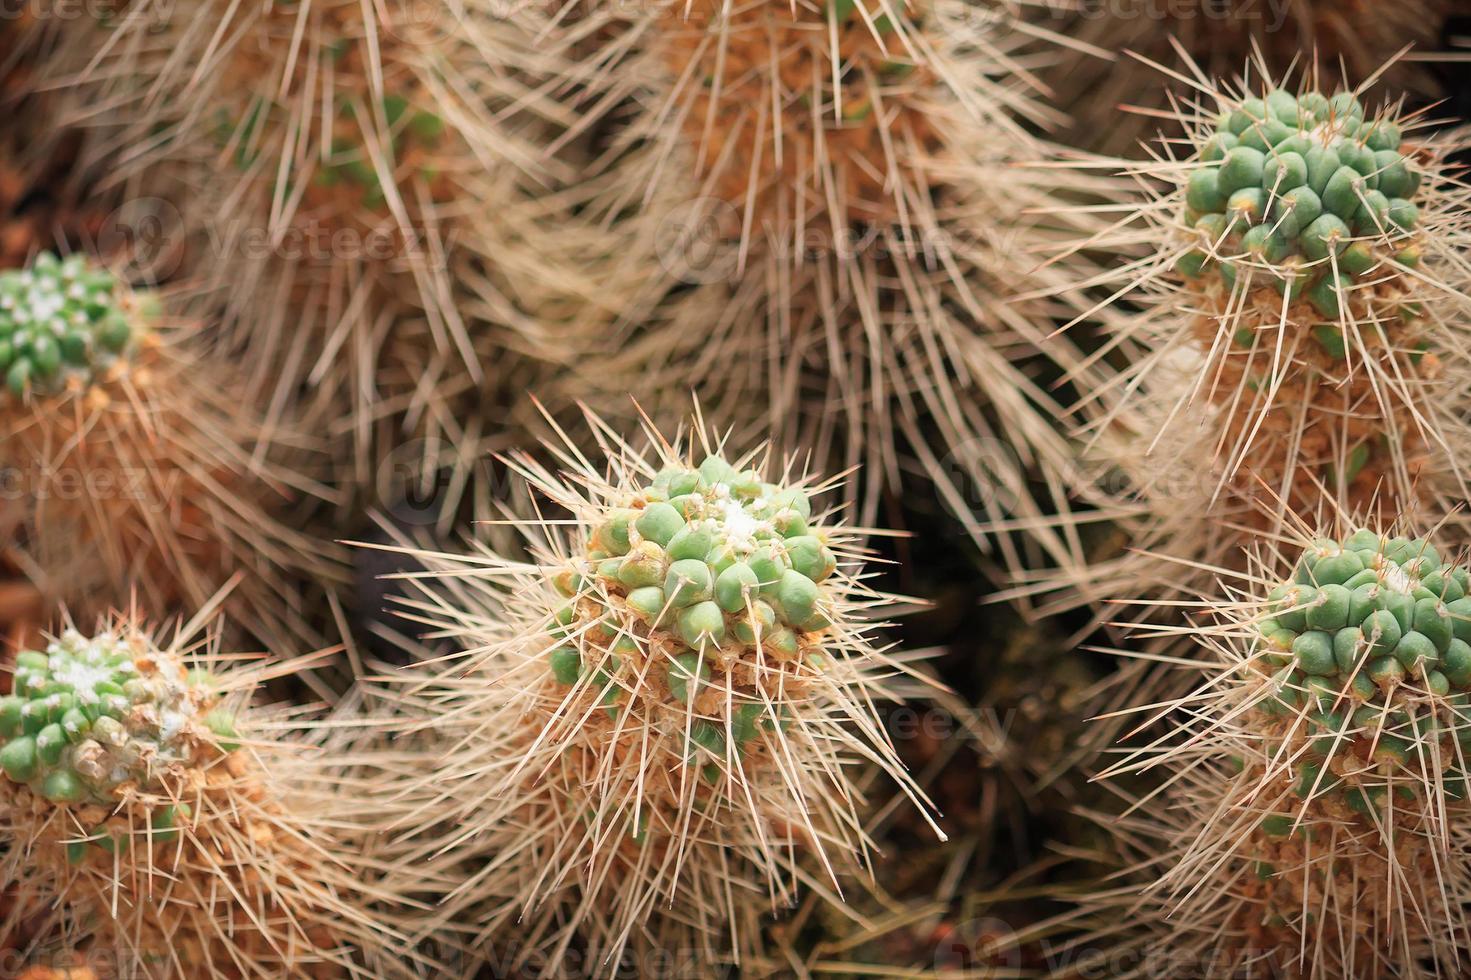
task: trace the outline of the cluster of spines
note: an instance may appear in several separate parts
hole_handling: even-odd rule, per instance
[[[87,382],[103,373],[112,363],[125,356],[137,340],[136,307],[141,298],[131,295],[114,274],[78,254],[61,260],[51,253],[40,253],[28,269],[0,272],[0,372],[12,397],[23,398],[31,391],[50,392],[61,389],[71,377]]]

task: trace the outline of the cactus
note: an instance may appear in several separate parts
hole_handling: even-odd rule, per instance
[[[1227,471],[1249,471],[1296,504],[1314,482],[1344,494],[1350,509],[1363,509],[1375,496],[1391,512],[1414,500],[1412,485],[1423,447],[1441,440],[1455,412],[1430,384],[1460,349],[1453,317],[1467,305],[1454,254],[1467,243],[1456,193],[1440,191],[1443,147],[1426,141],[1408,145],[1394,111],[1370,119],[1351,92],[1333,96],[1271,88],[1263,96],[1228,101],[1218,118],[1197,128],[1196,149],[1170,199],[1178,200],[1173,241],[1182,243],[1174,274],[1163,284],[1160,305],[1189,318],[1202,354],[1195,383],[1223,417],[1215,446]]]
[[[394,859],[409,866],[442,861],[477,874],[434,866],[453,886],[441,897],[430,926],[453,923],[506,942],[513,915],[528,916],[519,933],[563,950],[576,934],[594,963],[605,964],[657,932],[675,949],[708,948],[760,891],[776,906],[791,901],[803,854],[818,859],[829,877],[864,859],[867,843],[857,819],[860,793],[845,773],[848,762],[870,758],[921,801],[873,717],[871,703],[895,693],[891,673],[904,669],[873,645],[870,616],[893,600],[864,587],[847,531],[829,525],[811,503],[811,482],[766,475],[761,460],[730,457],[716,444],[701,457],[648,433],[657,450],[652,461],[596,423],[610,457],[608,478],[569,447],[556,455],[571,472],[557,477],[525,457],[510,463],[571,520],[528,521],[522,528],[534,548],[530,564],[483,550],[461,558],[412,551],[430,570],[406,615],[465,645],[455,663],[436,656],[394,681],[396,699],[418,705],[448,751],[433,773],[421,777],[412,795],[443,821],[405,827],[409,850]],[[741,951],[755,943],[748,926],[730,941]]]
[[[1466,189],[1448,177],[1448,155],[1464,144],[1464,136],[1431,137],[1394,105],[1372,114],[1353,92],[1324,93],[1307,84],[1297,93],[1268,80],[1255,92],[1206,89],[1198,112],[1181,112],[1191,137],[1179,158],[1144,166],[1149,198],[1114,243],[1132,255],[1143,241],[1155,251],[1119,264],[1114,299],[1138,303],[1139,313],[1122,315],[1110,326],[1132,362],[1115,384],[1090,396],[1085,409],[1102,465],[1121,470],[1137,499],[1115,501],[1140,549],[1206,567],[1238,567],[1243,532],[1272,527],[1291,514],[1311,524],[1332,518],[1332,509],[1386,519],[1413,511],[1426,520],[1447,512],[1466,493],[1461,448],[1467,437],[1460,391],[1447,381],[1465,370],[1467,312],[1471,312]],[[1199,586],[1180,568],[1146,569],[1138,552],[1082,573],[1082,592],[1109,598],[1140,594],[1130,582],[1173,583],[1179,596]]]
[[[1294,577],[1269,591],[1267,616],[1255,624],[1261,642],[1260,664],[1271,671],[1277,693],[1257,706],[1267,727],[1281,729],[1281,755],[1299,760],[1295,783],[1301,796],[1324,798],[1361,814],[1384,807],[1393,792],[1426,807],[1467,798],[1466,771],[1458,744],[1471,740],[1471,600],[1465,595],[1471,579],[1465,567],[1442,563],[1434,546],[1424,539],[1388,538],[1360,529],[1344,539],[1315,541],[1300,561]],[[1353,771],[1340,779],[1333,763]]]
[[[616,329],[589,317],[576,385],[600,391],[608,411],[617,412],[629,389],[683,392],[696,385],[711,415],[774,434],[782,446],[831,446],[833,470],[861,466],[871,485],[851,491],[859,522],[874,522],[879,498],[913,459],[983,547],[1016,566],[1034,543],[988,536],[984,525],[1026,525],[1045,551],[1070,554],[1037,513],[1067,501],[1037,502],[1027,477],[1065,467],[1070,448],[1052,423],[1061,413],[1044,378],[1082,365],[1070,342],[1049,343],[1054,317],[1072,317],[1085,301],[1065,284],[1094,274],[1082,252],[1059,265],[1039,266],[1030,253],[1098,227],[1097,219],[1059,204],[1103,195],[1111,178],[1027,166],[1050,152],[1023,127],[1052,118],[1017,66],[1037,53],[1002,11],[947,0],[734,5],[703,1],[636,9],[595,1],[568,34],[564,89],[579,96],[574,108],[594,116],[631,98],[642,111],[616,131],[607,169],[587,182],[590,213],[627,240],[605,258],[603,279],[624,295]],[[576,42],[589,36],[603,41],[592,55]],[[988,511],[974,518],[966,504],[980,499]],[[647,407],[674,417],[681,404]]]
[[[104,375],[107,369],[133,352],[135,321],[158,313],[146,306],[135,313],[128,308],[128,297],[120,296],[120,283],[107,269],[90,266],[81,255],[62,260],[43,252],[27,270],[0,273],[0,369],[12,397],[23,400],[32,389],[44,395],[55,395],[73,383],[86,387]]]
[[[525,371],[548,352],[536,306],[557,282],[539,252],[519,256],[535,273],[512,283],[499,275],[498,256],[542,235],[541,206],[524,193],[546,166],[521,131],[535,126],[537,98],[520,80],[538,61],[528,39],[537,15],[529,6],[513,19],[480,5],[447,5],[434,0],[365,7],[358,2],[233,4],[198,1],[62,31],[42,84],[64,78],[67,115],[115,133],[115,143],[136,146],[137,196],[164,202],[162,237],[170,258],[159,274],[195,277],[187,314],[220,321],[223,348],[238,357],[254,400],[310,414],[353,437],[338,442],[346,482],[360,488],[386,453],[376,421],[386,415],[399,427],[465,407],[475,388],[500,382],[484,366],[512,371],[511,350],[525,357]]]
[[[1157,882],[1094,895],[1088,913],[1107,917],[1128,906],[1131,924],[1103,926],[1156,962],[1173,951],[1178,965],[1248,976],[1281,975],[1273,970],[1311,977],[1418,975],[1417,964],[1437,975],[1454,975],[1469,935],[1459,906],[1471,885],[1464,830],[1468,808],[1467,754],[1471,744],[1471,603],[1464,594],[1471,578],[1464,564],[1445,561],[1431,542],[1363,528],[1307,542],[1285,576],[1255,570],[1244,596],[1206,600],[1218,622],[1200,626],[1202,680],[1178,704],[1191,706],[1175,720],[1175,732],[1131,753],[1110,775],[1153,769],[1168,772],[1164,798],[1118,826],[1119,839]]]
[[[186,636],[166,648],[133,622],[120,621],[88,637],[70,629],[41,650],[21,651],[16,660],[14,693],[0,700],[0,810],[12,840],[0,864],[4,887],[16,889],[15,915],[36,917],[35,947],[60,945],[125,974],[155,978],[229,966],[235,976],[406,976],[419,958],[373,910],[375,898],[388,895],[370,861],[360,855],[366,829],[357,802],[337,795],[334,783],[349,771],[341,753],[301,751],[314,743],[310,719],[293,721],[301,745],[275,745],[267,736],[282,723],[248,705],[249,690],[274,667],[233,668],[212,643],[185,657]],[[308,657],[283,668],[310,666]]]
[[[154,615],[165,615],[180,602],[204,605],[239,571],[243,578],[230,601],[243,626],[274,641],[297,642],[314,638],[301,587],[289,583],[289,574],[330,578],[332,550],[284,526],[271,514],[292,494],[324,493],[306,477],[313,465],[310,443],[251,419],[233,381],[192,351],[193,328],[168,323],[154,294],[134,291],[103,267],[79,256],[61,260],[43,252],[27,270],[0,273],[0,366],[6,381],[0,392],[0,461],[16,481],[9,501],[0,506],[0,523],[13,538],[25,569],[42,589],[84,617],[133,603]],[[279,449],[263,451],[268,435],[280,440]]]

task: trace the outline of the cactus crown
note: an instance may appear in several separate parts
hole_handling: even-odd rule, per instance
[[[737,470],[720,456],[710,455],[696,468],[665,468],[647,485],[633,487],[589,533],[584,554],[555,576],[554,586],[572,601],[556,613],[549,630],[559,642],[547,654],[559,684],[577,685],[591,666],[599,671],[594,680],[615,712],[620,690],[613,677],[627,657],[657,650],[667,654],[659,670],[670,698],[682,705],[696,705],[711,689],[711,667],[729,673],[764,656],[783,663],[820,667],[812,636],[828,626],[822,585],[837,566],[823,530],[810,527],[811,506],[805,491],[762,481],[754,470]],[[765,705],[754,699],[736,704],[730,715],[710,704],[711,712],[726,718],[738,748],[751,738]],[[690,738],[723,757],[725,732],[700,722]],[[590,637],[605,655],[599,665],[584,664]]]
[[[135,300],[113,274],[78,255],[62,260],[49,253],[40,253],[29,269],[0,272],[0,369],[10,393],[19,399],[34,387],[43,391],[59,390],[70,378],[89,382],[118,359],[126,355],[136,341],[137,327],[130,310]]]
[[[17,656],[13,694],[0,699],[0,767],[8,779],[28,786],[41,797],[56,803],[109,803],[123,784],[151,787],[157,775],[172,766],[193,764],[201,747],[210,746],[227,751],[233,748],[234,719],[220,707],[205,675],[187,671],[177,656],[153,649],[142,634],[103,632],[90,639],[70,630],[42,651],[25,651]]]
[[[1466,567],[1443,565],[1434,547],[1424,539],[1386,538],[1361,529],[1341,540],[1321,539],[1306,551],[1292,580],[1278,585],[1269,595],[1268,617],[1255,624],[1262,654],[1275,673],[1273,691],[1259,706],[1269,719],[1284,720],[1295,735],[1305,736],[1298,768],[1298,795],[1307,798],[1338,789],[1351,810],[1362,813],[1383,801],[1392,788],[1401,793],[1415,793],[1414,785],[1440,785],[1449,798],[1464,798],[1467,787],[1462,757],[1471,744],[1471,578]]]
[[[1293,299],[1305,298],[1322,318],[1338,320],[1344,292],[1382,275],[1381,267],[1386,256],[1404,265],[1415,265],[1420,254],[1411,237],[1420,219],[1414,199],[1422,178],[1403,151],[1401,126],[1389,118],[1366,119],[1363,105],[1349,92],[1327,97],[1313,90],[1297,96],[1276,88],[1261,98],[1248,98],[1220,116],[1201,148],[1185,184],[1184,220],[1202,244],[1183,258],[1179,267],[1187,278],[1200,279],[1213,269],[1233,288],[1244,263],[1271,271],[1267,279]]]

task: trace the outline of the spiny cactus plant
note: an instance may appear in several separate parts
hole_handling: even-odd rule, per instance
[[[515,953],[550,949],[544,968],[555,975],[575,940],[599,971],[656,934],[667,948],[698,952],[705,963],[756,944],[743,907],[787,904],[804,875],[838,876],[867,855],[854,768],[865,761],[881,767],[923,805],[874,713],[874,703],[902,691],[905,668],[875,645],[873,615],[894,600],[865,587],[849,530],[830,525],[810,501],[823,486],[774,470],[754,456],[732,457],[700,432],[703,453],[648,431],[654,452],[643,454],[592,420],[608,458],[606,474],[570,446],[552,451],[567,472],[557,475],[525,456],[508,461],[556,511],[520,525],[531,547],[530,563],[481,549],[463,557],[410,551],[431,572],[413,578],[419,594],[405,600],[409,618],[463,644],[463,653],[429,660],[391,679],[397,699],[418,708],[449,749],[432,774],[420,774],[410,797],[422,800],[398,862],[467,868],[437,873],[450,881],[429,927],[471,930],[477,944]],[[740,922],[733,940],[719,937]],[[505,928],[521,916],[514,938]]]
[[[1269,526],[1289,512],[1312,522],[1326,497],[1350,513],[1443,512],[1446,499],[1465,495],[1459,448],[1465,437],[1460,393],[1451,380],[1465,370],[1467,311],[1471,309],[1467,191],[1449,175],[1447,156],[1464,142],[1459,136],[1432,136],[1393,106],[1371,114],[1351,91],[1326,94],[1307,84],[1296,93],[1269,79],[1240,92],[1200,85],[1200,109],[1181,112],[1190,140],[1139,169],[1146,195],[1135,220],[1122,222],[1111,245],[1138,258],[1119,262],[1114,298],[1136,302],[1140,310],[1112,325],[1131,364],[1116,381],[1083,402],[1102,458],[1144,502],[1133,533],[1149,550],[1205,565],[1230,565],[1240,552],[1241,525]],[[1150,574],[1131,557],[1117,579],[1127,596],[1129,576],[1178,578],[1182,569]]]
[[[971,507],[984,505],[996,524],[1035,511],[1027,476],[1063,466],[1069,449],[1051,422],[1060,413],[1045,379],[1056,367],[1035,356],[1044,345],[1057,363],[1081,361],[1068,342],[1046,344],[1055,317],[1083,307],[1066,272],[1035,255],[1092,221],[1063,207],[1110,182],[1077,170],[1028,169],[1049,151],[1023,128],[1052,119],[1021,67],[1034,54],[1031,40],[988,4],[846,1],[780,4],[698,2],[636,9],[593,1],[568,33],[565,76],[579,110],[600,115],[632,98],[638,109],[576,193],[604,223],[626,235],[630,244],[610,254],[604,279],[625,293],[617,330],[595,317],[586,344],[609,354],[584,360],[577,383],[606,391],[612,411],[632,382],[677,393],[696,385],[713,416],[777,434],[782,445],[829,448],[836,469],[861,464],[872,480],[857,519],[873,523],[881,494],[907,467],[922,471],[989,548]],[[997,548],[1009,564],[1020,561],[1010,539]],[[1078,222],[1061,234],[1058,220]]]
[[[287,584],[287,573],[331,577],[330,550],[270,516],[293,496],[326,492],[310,480],[311,442],[251,419],[232,380],[190,348],[191,328],[166,321],[154,294],[134,291],[105,268],[79,255],[63,259],[42,252],[28,269],[0,272],[0,368],[6,384],[0,396],[0,461],[13,489],[0,504],[0,525],[19,549],[21,568],[77,615],[97,615],[132,602],[159,616],[187,601],[202,606],[237,573],[243,576],[231,604],[245,626],[276,641],[311,637],[301,588]],[[278,452],[260,456],[265,442],[277,443]],[[290,468],[281,461],[281,449],[291,451]]]
[[[1069,108],[1070,122],[1063,135],[1068,143],[1101,152],[1139,155],[1140,143],[1161,131],[1171,138],[1180,135],[1168,93],[1156,85],[1158,66],[1186,62],[1179,72],[1200,79],[1232,75],[1250,57],[1259,57],[1277,73],[1309,61],[1329,86],[1371,77],[1385,89],[1410,90],[1428,97],[1439,94],[1433,74],[1421,61],[1434,60],[1440,27],[1452,5],[1446,0],[1411,0],[1402,4],[1292,0],[1280,3],[1259,3],[1254,0],[1183,0],[1159,5],[1143,0],[1086,8],[1036,0],[1026,0],[1022,5],[1027,21],[1064,34],[1086,54],[1043,68],[1041,76],[1057,93],[1058,103]]]
[[[89,124],[118,128],[117,142],[133,146],[136,193],[170,200],[163,236],[179,258],[168,268],[195,278],[190,314],[215,317],[263,403],[297,406],[341,431],[340,447],[354,486],[370,480],[379,416],[410,426],[459,391],[487,382],[485,365],[509,372],[513,355],[538,352],[543,331],[521,302],[522,294],[553,289],[549,272],[509,281],[498,274],[497,255],[537,236],[537,206],[517,186],[539,180],[545,167],[520,133],[522,117],[535,117],[537,52],[527,41],[536,14],[530,5],[512,19],[488,4],[257,3],[240,5],[201,0],[183,5],[149,5],[111,23],[77,25],[48,67],[74,95],[70,113]]]
[[[9,842],[0,863],[0,878],[13,896],[13,915],[37,922],[28,954],[65,950],[120,976],[173,977],[197,972],[244,977],[405,975],[421,957],[409,950],[372,904],[390,894],[362,847],[368,829],[343,755],[322,749],[328,728],[313,729],[310,721],[250,708],[249,695],[258,681],[312,664],[312,658],[240,668],[209,644],[182,635],[166,646],[133,622],[119,620],[89,637],[69,629],[41,650],[21,651],[16,660],[13,693],[0,699],[0,814]],[[271,741],[287,725],[299,731],[294,745]]]
[[[1162,798],[1140,800],[1138,819],[1120,827],[1119,837],[1158,881],[1142,890],[1100,896],[1095,912],[1124,903],[1142,914],[1124,930],[1155,960],[1171,951],[1194,958],[1189,965],[1251,976],[1290,974],[1314,977],[1458,975],[1469,933],[1460,907],[1471,884],[1471,865],[1464,852],[1471,725],[1471,605],[1465,594],[1471,576],[1463,564],[1446,561],[1430,541],[1360,528],[1347,535],[1313,540],[1283,578],[1272,575],[1266,558],[1243,595],[1205,603],[1217,621],[1199,627],[1206,656],[1197,688],[1180,700],[1175,732],[1138,749],[1109,774],[1162,768],[1168,774]]]

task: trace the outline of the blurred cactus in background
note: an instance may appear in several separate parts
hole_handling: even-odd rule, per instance
[[[1035,522],[1036,542],[982,530],[1016,526],[1063,501],[1050,499],[1071,451],[1052,421],[1062,413],[1049,381],[1083,359],[1068,341],[1049,337],[1054,319],[1086,306],[1069,285],[1092,274],[1083,254],[1047,266],[1044,252],[1102,225],[1065,206],[1112,196],[1110,178],[1038,166],[1052,150],[1028,130],[1055,122],[1028,70],[1039,44],[1016,29],[1001,5],[950,2],[702,3],[688,5],[587,3],[565,22],[563,83],[579,119],[563,143],[594,128],[605,115],[620,122],[571,194],[627,243],[606,264],[621,307],[613,332],[595,317],[584,345],[601,354],[581,362],[572,384],[609,393],[602,401],[614,412],[630,387],[667,393],[671,415],[694,387],[711,415],[754,433],[773,432],[782,447],[809,449],[836,471],[861,465],[869,486],[855,496],[860,523],[875,523],[882,495],[901,493],[906,471],[935,484],[948,509],[1006,566],[1067,546]]]
[[[166,321],[154,294],[134,291],[106,269],[78,255],[62,260],[43,252],[29,269],[0,273],[0,365],[6,388],[0,396],[0,459],[19,486],[0,503],[0,527],[18,551],[18,564],[49,594],[80,616],[94,616],[135,603],[154,616],[205,602],[237,572],[242,578],[231,605],[243,625],[275,642],[288,643],[312,636],[307,597],[289,575],[331,576],[334,548],[277,520],[293,498],[329,492],[310,478],[312,442],[250,418],[243,398],[192,344],[197,328]]]
[[[222,348],[238,358],[253,398],[279,412],[284,407],[330,432],[348,486],[371,487],[375,468],[402,440],[437,436],[445,412],[478,411],[481,388],[497,392],[514,374],[529,382],[540,358],[558,357],[538,319],[559,292],[551,258],[559,232],[528,192],[546,183],[548,165],[527,137],[537,112],[533,6],[509,19],[495,5],[393,4],[390,9],[356,2],[233,4],[203,0],[183,6],[149,2],[105,23],[75,24],[61,34],[41,85],[69,82],[78,94],[66,107],[78,127],[104,131],[133,148],[113,178],[161,205],[158,275],[190,277],[188,312],[217,319]]]

